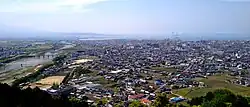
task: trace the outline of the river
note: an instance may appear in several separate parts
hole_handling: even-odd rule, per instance
[[[73,44],[69,45],[71,44],[66,44],[66,45],[58,50],[54,51],[49,51],[44,54],[44,56],[36,57],[25,58],[19,59],[15,61],[8,63],[5,65],[0,67],[0,73],[6,72],[14,70],[17,70],[29,67],[32,67],[37,65],[46,63],[52,61],[52,60],[61,50],[74,47],[75,45]]]
[[[40,57],[36,57],[24,58],[8,63],[5,65],[0,67],[0,73],[6,72],[9,71],[16,70],[28,67],[37,66],[35,65],[41,64],[52,61],[53,57],[49,57],[45,56],[46,57],[41,56]]]

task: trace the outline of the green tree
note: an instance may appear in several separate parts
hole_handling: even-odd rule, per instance
[[[69,100],[71,104],[71,107],[88,107],[88,105],[86,101],[78,99],[74,97],[70,97]]]
[[[70,101],[68,97],[69,96],[52,96],[48,93],[45,91],[41,90],[38,88],[37,87],[33,89],[29,88],[23,89],[21,90],[20,88],[16,87],[12,87],[6,84],[1,84],[0,82],[0,90],[1,94],[0,99],[0,107],[88,107],[88,102],[87,104],[84,100],[80,100],[75,98],[70,98]]]
[[[152,105],[152,106],[157,107],[164,107],[169,105],[169,102],[168,97],[166,93],[162,93],[157,95],[155,100]]]
[[[201,106],[204,107],[227,107],[226,103],[224,102],[224,98],[220,97],[215,99],[214,99],[211,101],[209,101],[203,102]]]
[[[103,106],[107,104],[108,103],[108,99],[104,98],[103,98],[101,99],[97,102],[98,107],[99,106]]]
[[[195,105],[201,105],[203,103],[204,97],[203,96],[201,97],[196,97],[192,99],[189,101],[188,100],[188,104],[192,106]]]
[[[196,105],[201,105],[201,107],[249,107],[249,101],[247,97],[244,97],[240,95],[236,95],[230,91],[225,89],[218,89],[213,92],[209,92],[203,97],[198,97],[194,98],[190,101],[188,102],[191,106]]]
[[[91,71],[80,66],[79,66],[74,69],[74,73],[75,77],[79,77],[82,73],[83,74],[91,73]]]
[[[63,61],[64,63],[65,58],[67,58],[67,56],[65,55],[60,55],[56,57],[53,59],[53,62],[57,65],[62,65]]]
[[[143,104],[139,101],[134,101],[130,103],[129,106],[130,107],[147,107],[147,106]]]
[[[59,88],[59,84],[57,83],[53,83],[51,88],[54,89],[58,89]]]
[[[249,107],[250,106],[248,101],[247,98],[243,97],[244,96],[237,95],[237,97],[233,103],[232,104],[233,107]]]
[[[206,100],[209,101],[210,101],[215,97],[213,93],[212,92],[208,92],[205,97]]]
[[[124,107],[124,101],[123,103],[122,101],[114,105],[114,107]]]

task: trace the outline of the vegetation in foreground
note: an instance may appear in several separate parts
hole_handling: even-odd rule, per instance
[[[64,96],[52,96],[46,92],[39,89],[40,88],[35,88],[33,89],[29,88],[22,90],[17,87],[10,86],[6,84],[0,84],[0,90],[2,93],[0,97],[0,106],[3,107],[87,107],[92,106],[87,104],[86,100],[88,100],[85,98],[80,100],[72,97]],[[239,95],[237,95],[230,91],[225,89],[218,89],[212,92],[208,92],[205,96],[197,97],[194,98],[188,101],[187,102],[188,105],[184,105],[176,103],[170,103],[168,98],[168,94],[164,93],[158,94],[155,101],[149,106],[154,107],[250,107],[250,97],[246,97]],[[133,101],[127,104],[123,102],[121,102],[114,107],[122,107],[126,105],[130,107],[146,107],[148,106],[144,104],[139,101]],[[100,102],[98,102],[96,106],[99,107],[104,107],[105,103],[105,101],[100,100]]]
[[[190,106],[195,106],[193,105],[204,107],[250,107],[250,97],[244,97],[240,95],[237,95],[232,92],[228,90],[222,89],[218,89],[213,92],[209,92],[204,96],[193,98],[192,100],[188,101],[188,104],[190,104]]]
[[[34,89],[29,88],[22,90],[17,87],[12,87],[6,84],[0,84],[0,90],[2,94],[1,93],[0,100],[0,106],[3,107],[88,107],[88,105],[85,100],[80,100],[73,98],[69,98],[65,96],[61,96],[53,97],[49,94],[47,92],[43,91],[38,88],[34,88]]]
[[[244,97],[240,95],[237,95],[230,91],[225,89],[218,89],[213,92],[208,92],[205,96],[197,97],[196,97],[186,103],[189,105],[185,105],[173,103],[168,102],[167,94],[162,93],[164,94],[157,95],[155,102],[154,102],[149,106],[154,107],[250,107],[250,97]],[[129,106],[130,107],[147,107],[147,106],[137,101],[133,101]]]

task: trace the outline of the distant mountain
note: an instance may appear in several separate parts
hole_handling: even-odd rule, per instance
[[[105,38],[109,37],[110,35],[99,34],[95,33],[85,33],[71,32],[67,33],[59,32],[49,32],[45,31],[33,30],[22,28],[16,27],[12,27],[0,24],[0,39],[41,39],[58,40],[75,40],[82,39]]]
[[[40,34],[41,32],[42,31],[30,30],[24,28],[14,27],[12,27],[4,25],[0,25],[0,39],[16,39],[27,38],[36,37],[36,34]]]
[[[74,32],[72,33],[62,33],[60,34],[69,35],[80,35],[78,36],[87,35],[93,35],[100,36],[104,36],[105,34],[91,33],[82,33]]]
[[[94,33],[69,33],[51,32],[33,31],[22,30],[18,30],[6,28],[2,29],[0,27],[0,39],[34,39],[32,40],[36,39],[51,40],[71,40],[88,39],[95,39],[108,38],[112,37],[109,35],[100,34]]]
[[[89,33],[69,32],[68,33],[60,32],[50,32],[34,30],[27,29],[23,28],[11,27],[4,25],[0,25],[0,39],[36,39],[55,40],[98,40],[117,39],[158,39],[156,40],[163,39],[172,38],[171,35],[115,35],[107,34]],[[250,40],[250,34],[246,34],[228,33],[207,33],[205,34],[184,34],[178,35],[178,38],[182,40]]]
[[[23,28],[16,27],[12,27],[4,25],[0,25],[0,39],[12,39],[10,40],[16,39],[20,40],[20,39],[24,40],[31,39],[46,39],[55,40],[63,38],[63,37],[59,35],[61,34],[50,32],[36,30],[32,30]]]

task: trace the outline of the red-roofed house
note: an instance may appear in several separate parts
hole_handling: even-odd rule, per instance
[[[136,95],[130,95],[128,96],[128,100],[136,100],[141,99],[146,96],[143,94],[138,94]]]
[[[142,103],[148,105],[152,102],[151,101],[145,98],[144,98],[140,100],[141,102]]]

